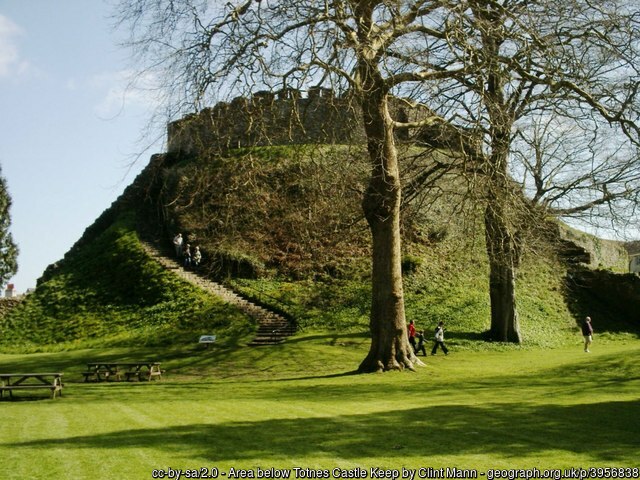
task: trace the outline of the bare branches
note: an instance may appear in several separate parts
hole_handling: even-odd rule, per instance
[[[294,0],[234,0],[224,3],[205,0],[121,0],[122,20],[131,27],[130,45],[138,52],[142,67],[159,76],[172,114],[195,110],[227,98],[283,88],[331,87],[340,97],[354,100],[360,106],[371,164],[371,181],[364,194],[363,209],[376,239],[388,239],[374,246],[374,299],[402,298],[401,275],[382,278],[399,267],[397,230],[402,189],[395,134],[403,130],[444,139],[453,153],[447,161],[437,161],[411,176],[403,191],[408,199],[435,179],[454,172],[474,190],[474,199],[484,205],[487,249],[491,267],[492,328],[497,338],[519,341],[514,296],[516,273],[525,238],[550,215],[577,216],[593,223],[619,225],[639,206],[640,178],[638,151],[640,144],[640,15],[631,0],[562,0],[328,0],[313,2]],[[372,326],[392,318],[401,330],[402,302],[389,302],[373,303]],[[370,366],[408,364],[406,357],[391,359],[371,358]],[[392,111],[390,97],[402,98],[408,109]],[[375,264],[389,258],[393,265]]]

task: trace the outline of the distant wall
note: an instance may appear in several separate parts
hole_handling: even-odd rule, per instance
[[[618,272],[629,272],[629,256],[625,248],[624,243],[615,241],[602,239],[576,230],[565,228],[560,228],[561,238],[566,241],[570,242],[579,248],[584,250],[587,254],[584,258],[582,263],[594,268],[599,268],[612,270]]]
[[[613,312],[640,327],[640,311],[637,306],[640,302],[640,277],[633,274],[618,274],[607,270],[582,268],[571,272],[571,288],[583,292],[587,305],[595,306],[599,304],[603,309],[602,317],[609,316]],[[600,326],[600,331],[607,328]]]

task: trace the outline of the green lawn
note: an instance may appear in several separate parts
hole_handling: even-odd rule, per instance
[[[275,466],[295,474],[294,468],[333,469],[365,468],[370,479],[371,467],[424,469],[423,475],[442,467],[477,470],[479,475],[494,468],[640,467],[640,361],[640,340],[594,343],[591,354],[583,354],[578,337],[573,347],[479,352],[455,350],[448,356],[427,357],[426,365],[415,372],[357,375],[352,373],[366,352],[367,340],[357,335],[344,336],[306,333],[281,346],[236,350],[177,348],[159,351],[123,349],[93,350],[24,355],[0,355],[0,372],[62,369],[66,376],[63,398],[49,400],[43,392],[0,403],[2,477],[12,479],[151,479],[153,470],[217,468],[221,478],[229,478],[230,469],[249,469],[253,474]],[[130,359],[155,357],[168,372],[160,382],[92,384],[80,383],[84,363],[102,358]]]

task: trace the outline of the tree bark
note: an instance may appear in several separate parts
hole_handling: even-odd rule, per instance
[[[491,320],[490,335],[493,340],[506,342],[521,343],[521,337],[516,302],[515,286],[519,255],[517,244],[510,231],[499,200],[490,200],[485,211],[486,246],[489,260],[489,285],[491,309]]]
[[[490,120],[491,153],[487,167],[489,173],[487,203],[485,211],[485,225],[486,245],[489,262],[489,286],[491,309],[491,323],[490,334],[492,339],[499,341],[521,343],[518,314],[516,308],[515,285],[517,269],[519,262],[519,249],[511,228],[508,208],[512,200],[508,168],[512,125],[516,116],[505,96],[505,90],[508,79],[498,61],[504,38],[502,10],[484,2],[476,2],[473,7],[474,13],[484,27],[482,31],[483,48],[488,54],[486,90],[484,100]]]
[[[362,203],[363,210],[372,234],[372,302],[370,318],[370,326],[372,341],[368,354],[359,367],[359,372],[371,372],[412,368],[417,359],[408,340],[405,316],[403,286],[401,266],[401,245],[400,222],[401,186],[397,155],[391,120],[388,110],[386,93],[378,95],[369,95],[367,101],[362,101],[364,120],[368,141],[368,149],[372,165],[372,172],[369,184]]]

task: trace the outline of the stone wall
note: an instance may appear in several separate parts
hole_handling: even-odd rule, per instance
[[[569,289],[575,293],[580,293],[584,300],[584,304],[596,310],[601,309],[600,316],[602,321],[613,312],[640,327],[640,311],[638,307],[640,300],[640,277],[633,274],[622,274],[600,269],[579,268],[572,271],[569,277]],[[592,314],[588,309],[581,312],[581,315]],[[600,331],[607,329],[601,322],[599,327]]]
[[[616,272],[629,272],[629,256],[627,251],[623,242],[602,239],[586,233],[566,227],[560,229],[560,236],[568,245],[572,245],[577,249],[582,250],[585,254],[581,262],[592,268],[607,269]]]
[[[258,92],[250,98],[239,97],[228,103],[221,102],[213,107],[185,117],[168,125],[168,152],[191,155],[210,150],[255,146],[305,144],[364,144],[366,140],[361,111],[349,96],[336,96],[332,90],[317,88],[306,91],[294,90],[282,90],[278,92]],[[392,117],[399,121],[414,121],[430,113],[424,108],[411,108],[407,103],[393,98],[390,106]],[[397,137],[400,141],[409,139],[409,131],[398,131]]]

